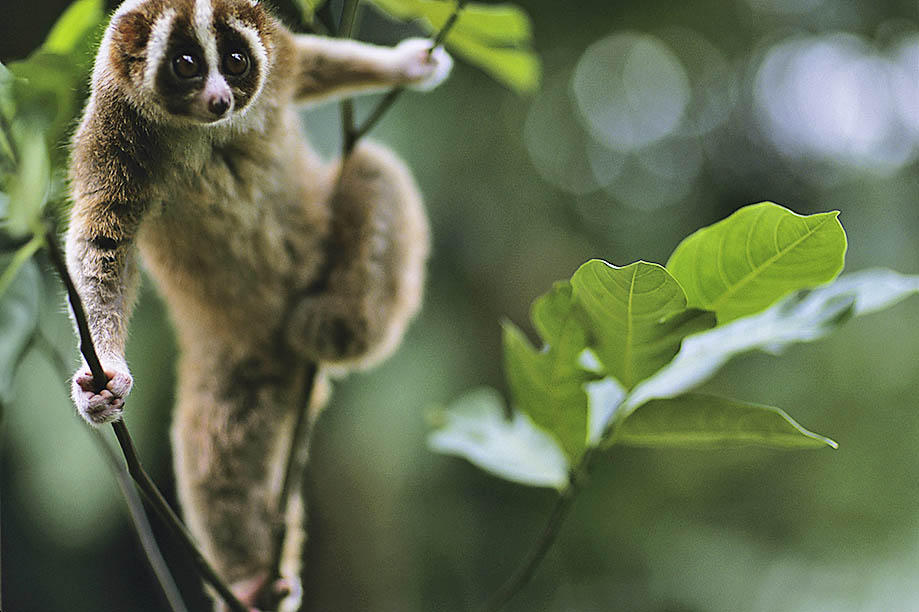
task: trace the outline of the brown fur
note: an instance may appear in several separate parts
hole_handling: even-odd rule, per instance
[[[67,240],[68,264],[86,305],[94,340],[111,381],[107,391],[97,395],[89,388],[84,368],[75,375],[74,398],[83,415],[94,425],[120,418],[122,400],[132,384],[123,356],[127,322],[136,295],[136,248],[171,309],[181,351],[173,437],[179,494],[190,529],[223,576],[248,594],[268,569],[274,504],[279,491],[283,451],[290,438],[296,374],[308,360],[339,370],[369,366],[392,353],[420,302],[428,234],[420,197],[409,171],[399,159],[382,147],[363,143],[343,164],[322,165],[303,137],[293,103],[381,85],[431,81],[431,71],[415,45],[390,49],[292,34],[248,0],[218,0],[214,12],[217,20],[233,15],[257,29],[268,59],[263,87],[244,110],[221,123],[201,124],[170,116],[155,91],[145,89],[144,74],[152,28],[164,10],[173,9],[187,20],[194,17],[194,0],[135,0],[115,15],[99,53],[90,100],[74,140],[71,173],[74,204]],[[291,524],[287,577],[295,581],[301,541],[302,503],[298,498],[285,512]]]

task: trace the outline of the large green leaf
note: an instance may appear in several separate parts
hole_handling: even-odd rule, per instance
[[[577,358],[584,345],[584,333],[571,312],[570,287],[566,295],[561,291],[556,291],[541,302],[544,306],[549,302],[568,302],[568,312],[560,318],[556,345],[549,345],[542,351],[537,351],[518,328],[509,322],[504,323],[504,351],[506,376],[513,396],[513,406],[526,414],[537,424],[556,438],[569,458],[574,461],[581,455],[587,443],[588,406],[584,383],[595,377],[578,367]]]
[[[30,232],[37,226],[44,206],[47,201],[51,184],[51,168],[46,144],[42,133],[36,130],[30,130],[24,134],[19,149],[20,155],[17,173],[11,177],[8,189],[9,200],[5,223],[6,229],[14,236],[21,236]]]
[[[433,451],[463,457],[482,469],[507,480],[533,486],[561,489],[567,485],[570,466],[563,452],[552,437],[534,425],[526,415],[515,411],[510,421],[505,418],[504,402],[498,392],[489,388],[481,388],[470,392],[452,404],[450,408],[434,417],[441,421],[428,438],[428,445]]]
[[[15,107],[13,100],[13,83],[15,76],[0,62],[0,171],[11,168],[15,162],[15,155],[12,145],[12,135],[9,130]],[[0,189],[3,188],[2,176],[0,176]]]
[[[14,264],[14,256],[0,257],[0,270],[7,271],[12,264],[19,266],[18,273],[12,276],[9,286],[0,298],[0,402],[7,405],[11,400],[10,394],[16,370],[24,352],[36,329],[42,293],[41,279],[38,267],[32,259]]]
[[[805,429],[783,411],[777,408],[700,394],[689,394],[674,398],[649,402],[628,416],[616,431],[614,443],[633,446],[705,449],[752,444],[787,449],[837,447],[836,442]]]
[[[512,4],[488,5],[468,2],[444,42],[447,47],[472,64],[477,66],[497,80],[517,91],[530,92],[537,88],[541,70],[539,60],[528,44],[532,41],[532,25],[526,12]],[[430,34],[440,31],[455,10],[456,3],[438,0],[368,0],[386,13],[398,19],[409,21],[417,18]]]
[[[19,148],[20,155],[17,173],[11,177],[8,189],[9,200],[5,223],[6,229],[14,236],[22,236],[32,231],[38,224],[51,187],[51,168],[46,144],[42,133],[35,129],[24,133]]]
[[[676,355],[685,336],[713,327],[715,322],[713,313],[687,308],[687,300],[679,284],[661,265],[644,262],[638,262],[619,268],[601,260],[591,260],[580,267],[571,279],[574,290],[574,299],[583,312],[591,346],[608,373],[629,389],[664,366]]]
[[[104,4],[102,0],[76,0],[59,18],[43,44],[25,60],[10,63],[8,67],[17,78],[12,83],[18,122],[27,124],[30,129],[43,129],[55,165],[62,165],[66,157],[66,148],[60,146],[72,129],[74,120],[81,109],[95,50],[105,24]]]
[[[446,46],[470,63],[477,66],[497,81],[514,90],[523,93],[531,93],[537,89],[541,76],[541,64],[538,58],[531,50],[523,48],[493,46],[464,32],[456,32],[447,37]]]
[[[304,21],[307,23],[312,24],[314,21],[316,11],[325,3],[325,0],[294,0],[294,3],[300,11]]]
[[[853,315],[861,315],[884,309],[919,291],[919,276],[909,276],[882,269],[873,269],[840,277],[832,284],[790,296],[761,313],[735,320],[727,324],[685,339],[680,352],[672,362],[635,388],[626,400],[626,409],[632,410],[652,399],[674,397],[687,392],[711,377],[734,356],[754,350],[763,350],[775,353],[794,343],[814,341],[825,336]]]
[[[105,20],[104,0],[77,0],[70,5],[53,26],[42,47],[42,51],[64,55],[74,56],[78,63],[85,66],[85,62],[99,33],[100,27]]]
[[[801,216],[770,201],[741,208],[726,219],[695,232],[680,243],[668,261],[667,268],[685,290],[690,306],[715,311],[720,324],[758,312],[796,290],[814,287],[832,280],[842,271],[847,244],[844,231],[838,220],[838,212]]]

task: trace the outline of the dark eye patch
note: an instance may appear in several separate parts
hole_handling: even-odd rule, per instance
[[[192,24],[185,16],[178,16],[175,21],[163,58],[157,72],[156,89],[168,111],[177,115],[188,114],[192,103],[203,87],[208,68],[204,59],[204,53],[195,36]]]
[[[224,22],[218,21],[216,28],[218,53],[221,59],[221,69],[232,89],[235,101],[235,109],[241,109],[249,103],[256,92],[259,81],[260,72],[263,68],[259,63],[248,43],[237,31]]]

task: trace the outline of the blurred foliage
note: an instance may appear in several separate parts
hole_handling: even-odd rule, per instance
[[[314,610],[462,610],[474,608],[513,567],[541,528],[554,494],[503,482],[425,448],[425,409],[484,383],[503,390],[500,320],[526,321],[531,301],[592,256],[622,264],[641,256],[662,262],[685,235],[732,213],[741,203],[771,199],[805,213],[838,209],[849,234],[848,269],[881,266],[919,273],[919,171],[911,84],[919,82],[913,62],[919,15],[914,1],[740,0],[661,4],[588,1],[570,5],[534,0],[524,4],[532,19],[533,49],[544,61],[542,87],[532,99],[522,98],[460,64],[447,84],[428,95],[405,95],[373,133],[405,156],[425,194],[435,237],[425,308],[396,357],[372,372],[340,382],[315,437],[310,479],[311,514],[307,585]],[[758,611],[907,610],[919,599],[914,574],[919,555],[919,463],[916,458],[919,339],[919,304],[911,299],[882,316],[858,318],[819,344],[787,343],[781,360],[755,350],[725,364],[699,391],[792,408],[796,417],[840,441],[837,453],[785,453],[755,449],[705,452],[614,447],[604,456],[545,563],[511,610]],[[49,361],[49,346],[75,366],[76,346],[58,286],[38,255],[42,301],[37,323],[48,342],[28,345],[5,405],[0,485],[2,489],[3,607],[13,610],[162,610],[156,587],[146,570],[114,484],[70,407],[63,374]],[[129,417],[144,463],[164,489],[171,490],[168,430],[175,350],[166,313],[155,293],[146,289],[135,314],[127,355],[137,382]],[[0,21],[0,74],[0,191],[7,194],[20,139],[10,125],[14,63],[41,44],[64,1],[11,2]],[[40,61],[35,82],[56,93],[30,98],[30,114],[49,129],[46,144],[52,170],[47,201],[60,202],[63,144],[86,91],[88,52]],[[305,114],[306,129],[321,152],[340,148],[337,109],[320,107]],[[386,42],[417,33],[417,28],[366,14],[361,36]],[[206,606],[180,552],[166,550],[191,605]],[[814,314],[807,300],[791,295],[789,313]],[[830,302],[823,314],[831,316],[853,306]],[[2,344],[12,351],[17,336],[3,328]],[[780,311],[769,309],[778,329],[787,329]]]
[[[435,36],[449,23],[455,12],[458,16],[443,42],[448,49],[508,87],[523,93],[532,93],[538,87],[541,69],[539,59],[532,49],[532,24],[529,16],[522,8],[507,3],[492,5],[463,1],[461,8],[454,0],[366,0],[382,13],[399,20],[418,23],[426,35]],[[315,25],[317,11],[326,4],[325,0],[294,0],[306,24]]]

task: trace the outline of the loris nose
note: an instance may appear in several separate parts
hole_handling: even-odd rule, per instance
[[[224,96],[215,96],[208,101],[208,110],[216,117],[221,117],[227,112],[230,107],[231,102],[229,98]]]

